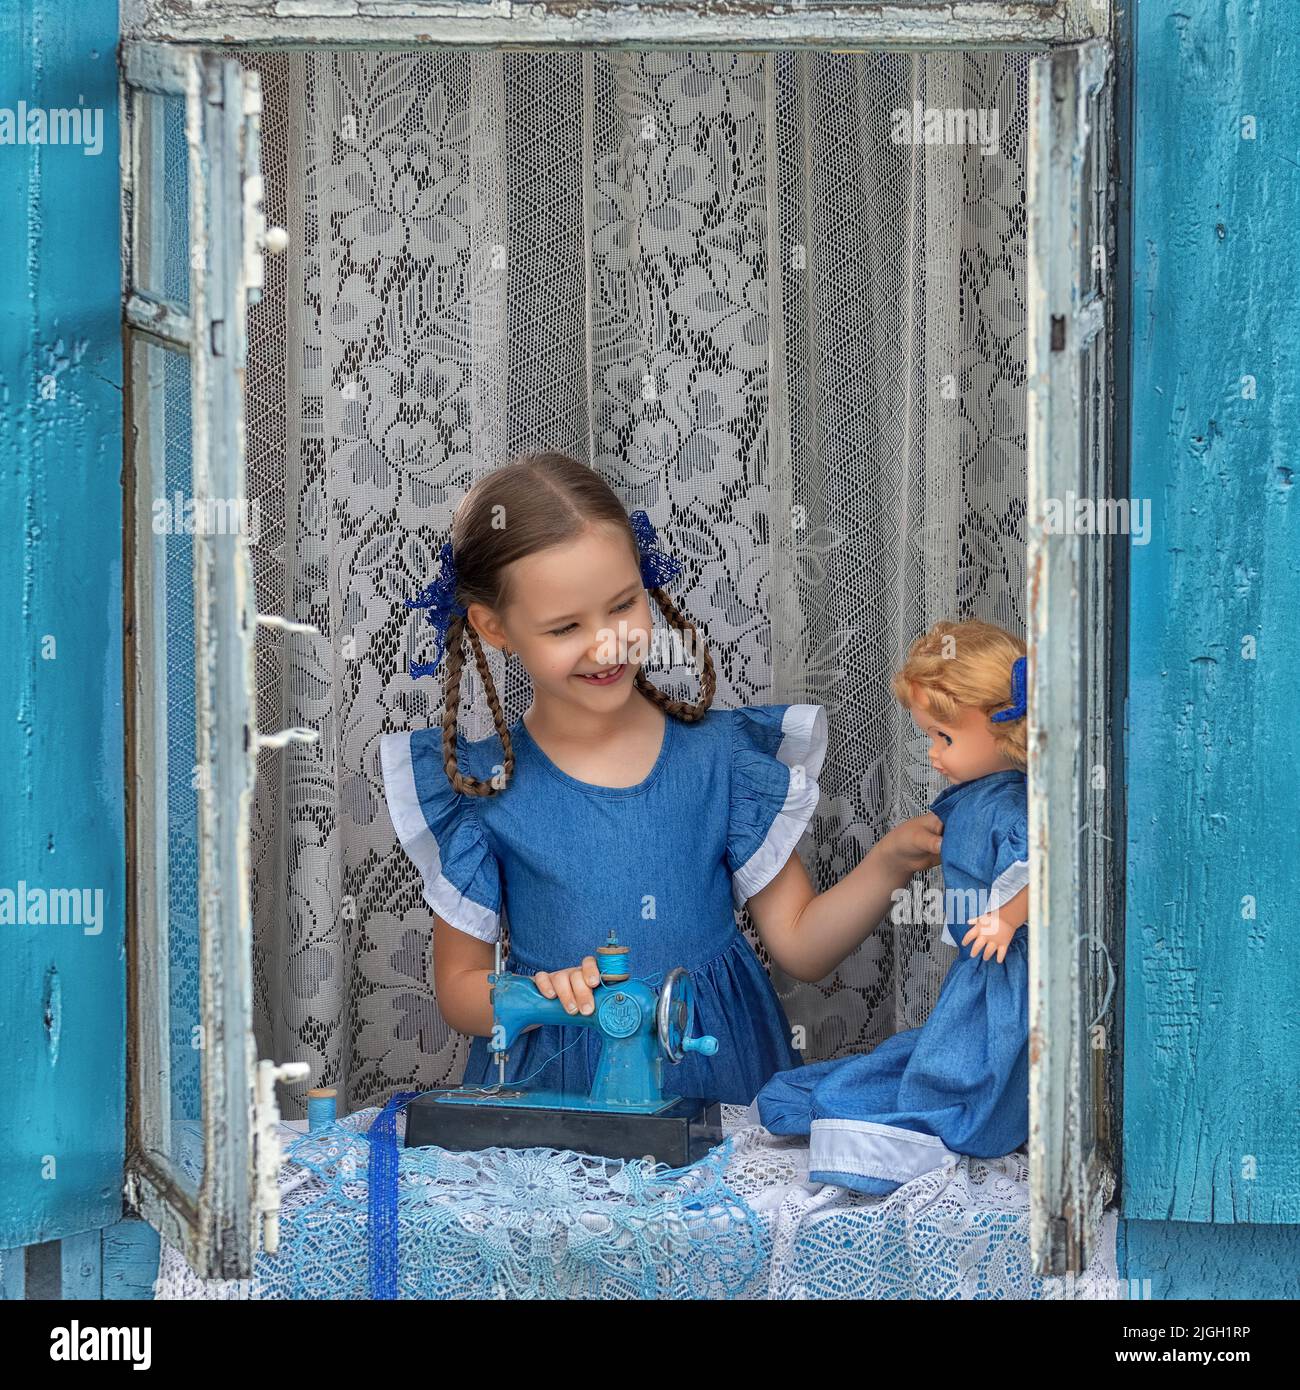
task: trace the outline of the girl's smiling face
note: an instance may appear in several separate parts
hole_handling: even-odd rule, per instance
[[[619,709],[631,696],[634,676],[649,646],[652,623],[647,593],[629,539],[610,526],[596,525],[572,542],[542,550],[513,562],[507,576],[508,605],[499,613],[481,604],[469,604],[468,618],[486,642],[516,652],[532,680],[535,697],[545,702],[576,703],[586,711],[607,714]]]
[[[988,715],[976,707],[961,708],[952,718],[939,719],[930,712],[924,690],[916,689],[916,702],[909,708],[916,725],[930,738],[929,759],[932,766],[951,782],[958,783],[969,781],[1003,770],[1014,770],[1015,765],[1005,754],[995,739]]]

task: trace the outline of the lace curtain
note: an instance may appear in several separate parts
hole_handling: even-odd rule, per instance
[[[912,638],[941,617],[978,616],[1024,633],[1024,146],[1027,54],[450,52],[253,52],[243,60],[262,74],[268,218],[291,232],[290,251],[268,262],[268,292],[251,314],[248,420],[249,494],[257,506],[256,580],[259,609],[315,624],[321,636],[258,633],[258,706],[263,731],[306,724],[321,741],[261,753],[254,814],[256,1027],[260,1055],[311,1062],[313,1083],[339,1085],[343,1112],[459,1078],[468,1044],[442,1022],[432,992],[429,912],[381,801],[380,734],[438,720],[441,681],[410,679],[408,661],[428,658],[428,630],[401,602],[429,578],[454,507],[475,479],[522,450],[564,449],[603,472],[629,507],[644,507],[687,571],[673,590],[708,636],[718,672],[717,706],[811,700],[827,707],[831,733],[818,815],[800,850],[819,890],[843,877],[889,825],[921,810],[941,788],[887,683]],[[810,986],[774,973],[792,1024],[804,1026],[809,1060],[861,1051],[925,1019],[952,956],[932,924],[885,922],[829,980]],[[919,109],[981,111],[997,145],[897,141],[899,116]],[[461,727],[473,738],[492,729],[476,672],[467,667]],[[509,720],[528,707],[527,676],[491,654]],[[690,669],[650,667],[652,680],[693,692]]]

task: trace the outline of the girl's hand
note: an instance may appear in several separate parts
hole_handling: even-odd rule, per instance
[[[1018,927],[1004,921],[997,910],[971,919],[969,925],[970,929],[962,939],[962,947],[974,940],[971,952],[972,959],[982,950],[986,961],[996,952],[998,963],[1004,962],[1010,943]]]
[[[908,819],[889,831],[879,842],[879,849],[893,860],[901,871],[909,875],[932,867],[939,863],[943,828],[943,823],[937,815],[928,812]]]
[[[570,1014],[577,1013],[588,1015],[594,1011],[593,991],[600,983],[600,973],[594,956],[586,956],[580,966],[551,972],[537,972],[532,979],[543,997],[550,999],[558,998]]]

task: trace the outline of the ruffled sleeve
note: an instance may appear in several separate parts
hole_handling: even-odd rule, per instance
[[[1027,807],[1020,797],[1001,808],[993,829],[994,863],[988,910],[992,911],[1008,901],[1027,885],[1029,874],[1027,821]]]
[[[441,728],[384,735],[379,744],[387,805],[400,842],[423,878],[423,897],[429,907],[452,926],[488,943],[495,942],[500,935],[501,883],[500,868],[485,835],[472,799],[453,790],[443,764]]]
[[[733,898],[738,907],[772,881],[788,860],[811,820],[820,796],[817,778],[826,754],[828,728],[825,710],[814,703],[749,707],[732,711],[731,790],[726,862],[732,873]]]

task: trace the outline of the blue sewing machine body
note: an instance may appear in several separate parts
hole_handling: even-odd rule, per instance
[[[497,968],[489,977],[494,1018],[492,1046],[498,1060],[499,1080],[493,1085],[468,1085],[435,1090],[414,1098],[407,1107],[405,1143],[409,1146],[432,1145],[455,1151],[482,1150],[497,1147],[564,1150],[625,1159],[650,1159],[677,1168],[694,1163],[722,1140],[720,1106],[710,1099],[664,1095],[665,1062],[678,1063],[690,1051],[707,1057],[717,1054],[717,1040],[710,1036],[692,1037],[693,1010],[690,975],[682,967],[669,971],[657,988],[629,974],[629,949],[619,944],[611,931],[608,944],[596,950],[602,981],[593,990],[594,1012],[570,1014],[559,1000],[544,997],[531,978],[502,971],[498,946]],[[547,1024],[596,1029],[601,1037],[600,1055],[588,1094],[528,1088],[527,1081],[505,1082],[507,1051],[528,1027]]]
[[[507,1083],[447,1091],[435,1097],[438,1104],[519,1107],[646,1114],[662,1113],[677,1104],[678,1097],[664,1095],[664,1061],[677,1062],[688,1052],[715,1056],[718,1042],[712,1036],[690,1037],[693,1015],[689,976],[683,968],[669,972],[659,990],[628,973],[630,950],[618,944],[612,931],[607,945],[597,950],[603,981],[593,990],[594,1008],[590,1015],[569,1014],[561,1000],[544,998],[531,978],[497,971],[489,976],[494,1016],[493,1047],[498,1056],[505,1054],[522,1033],[532,1025],[547,1024],[598,1029],[603,1039],[600,1056],[589,1094],[542,1090]]]

